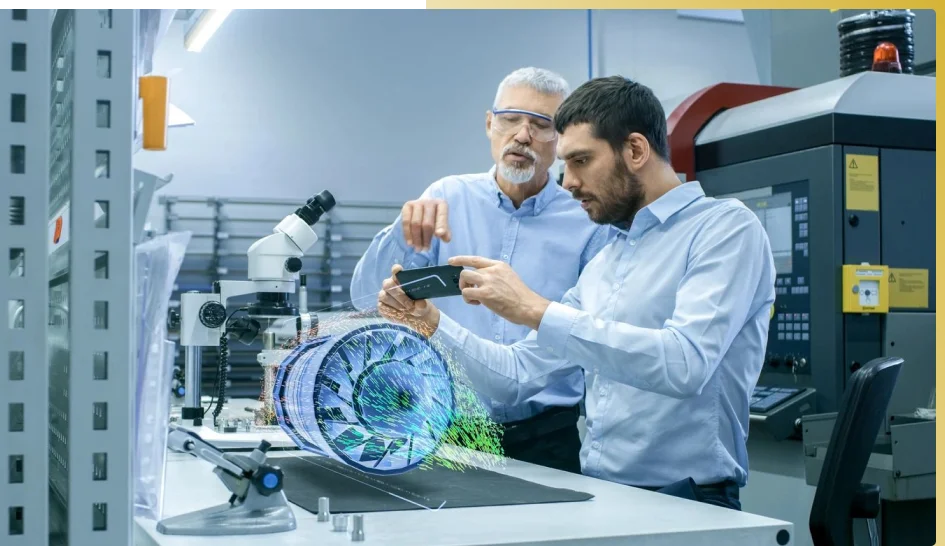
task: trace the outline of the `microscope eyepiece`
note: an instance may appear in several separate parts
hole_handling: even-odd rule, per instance
[[[312,226],[319,220],[322,215],[332,209],[335,205],[335,200],[331,193],[325,190],[309,199],[307,203],[296,211],[295,214],[305,221],[308,225]]]

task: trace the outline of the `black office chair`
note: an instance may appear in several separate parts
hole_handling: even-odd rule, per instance
[[[880,507],[880,488],[876,485],[860,483],[865,471],[879,432],[904,359],[895,357],[873,359],[852,375],[837,416],[826,453],[814,498],[809,521],[810,532],[815,546],[853,546],[853,519],[869,520],[871,544],[877,546],[875,523]]]

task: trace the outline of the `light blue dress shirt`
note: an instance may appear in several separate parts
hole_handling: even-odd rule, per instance
[[[477,388],[512,405],[579,369],[586,374],[587,433],[581,451],[582,471],[587,475],[635,486],[665,486],[691,476],[700,485],[731,479],[744,486],[748,472],[746,443],[749,427],[749,400],[762,368],[775,289],[775,268],[766,232],[755,215],[740,202],[706,197],[698,181],[678,186],[639,212],[627,231],[615,229],[618,236],[588,264],[575,287],[546,310],[538,329],[521,342],[506,348],[473,335],[442,312],[438,330],[431,339],[454,353]]]
[[[406,245],[399,217],[376,236],[354,270],[350,291],[353,304],[360,309],[374,308],[383,280],[389,277],[392,267],[396,262],[408,268],[447,264],[450,257],[461,255],[476,255],[507,262],[531,288],[547,299],[557,301],[574,285],[585,266],[606,243],[611,234],[609,228],[594,224],[569,192],[556,184],[550,172],[548,183],[538,194],[525,200],[517,209],[496,184],[494,167],[490,172],[446,177],[435,182],[423,194],[422,198],[443,199],[448,205],[451,240],[448,244],[434,237],[429,251],[418,253]],[[484,407],[496,422],[507,423],[531,417],[550,407],[577,405],[584,396],[583,371],[576,369],[562,374],[509,405],[481,396]],[[531,332],[528,327],[511,324],[484,307],[466,304],[461,296],[436,299],[437,307],[475,335],[507,346],[523,339]]]

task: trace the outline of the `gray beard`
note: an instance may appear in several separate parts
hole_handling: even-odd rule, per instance
[[[535,175],[535,168],[534,163],[524,168],[515,168],[500,162],[499,167],[499,173],[504,179],[513,184],[523,184],[532,180]]]

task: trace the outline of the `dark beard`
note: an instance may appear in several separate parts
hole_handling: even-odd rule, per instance
[[[613,225],[628,229],[637,212],[641,209],[645,198],[643,188],[638,176],[631,172],[620,154],[615,157],[614,167],[606,182],[603,186],[604,190],[595,204],[600,208],[596,213],[590,216],[595,223],[603,225]]]

